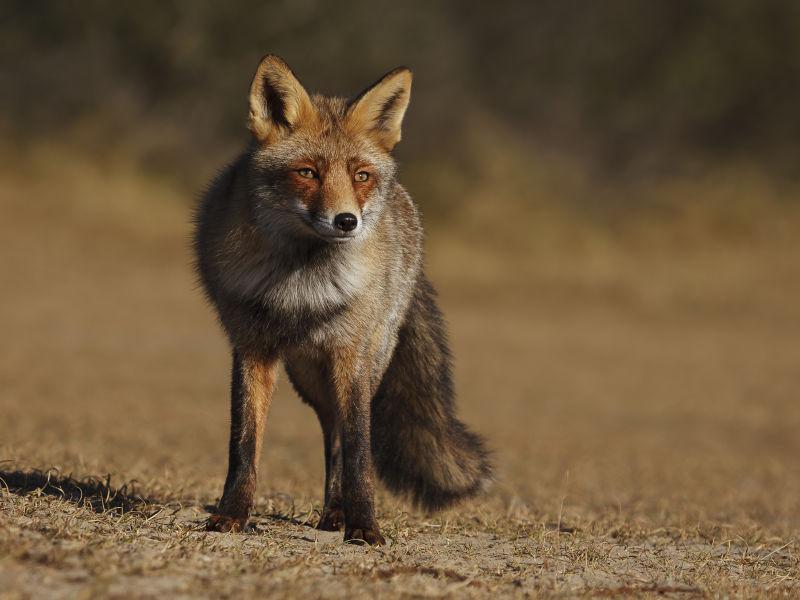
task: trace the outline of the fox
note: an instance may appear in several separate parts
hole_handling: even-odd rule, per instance
[[[251,136],[245,150],[212,181],[195,210],[193,244],[197,277],[229,341],[232,356],[230,433],[227,474],[219,503],[205,524],[209,531],[245,531],[254,503],[262,435],[281,363],[295,391],[316,413],[323,435],[325,470],[324,502],[317,529],[344,532],[344,541],[375,546],[386,543],[375,516],[375,479],[419,508],[436,511],[483,491],[493,479],[493,467],[483,438],[469,430],[456,414],[451,353],[436,293],[423,268],[423,232],[419,210],[397,178],[397,164],[391,153],[401,138],[401,125],[410,100],[412,73],[406,66],[394,69],[352,98],[310,94],[282,58],[267,54],[259,63],[250,87],[248,125]]]

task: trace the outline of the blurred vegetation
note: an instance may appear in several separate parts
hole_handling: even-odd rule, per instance
[[[123,152],[135,157],[139,165],[197,187],[245,141],[246,90],[260,56],[268,51],[283,55],[310,90],[351,95],[397,64],[407,64],[415,70],[415,88],[403,143],[398,149],[400,159],[412,164],[411,181],[430,181],[427,202],[440,208],[459,200],[466,168],[478,178],[501,164],[495,177],[515,176],[521,181],[508,193],[523,196],[533,183],[523,174],[559,155],[581,164],[581,170],[609,179],[668,174],[711,165],[747,163],[781,180],[795,178],[800,137],[800,3],[789,0],[613,0],[604,1],[542,0],[527,2],[428,2],[285,0],[270,1],[142,0],[137,2],[4,0],[0,1],[0,132],[22,148],[45,140],[67,139],[101,155]]]

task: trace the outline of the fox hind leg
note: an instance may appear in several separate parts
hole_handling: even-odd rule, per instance
[[[340,531],[344,525],[344,514],[342,504],[342,459],[341,438],[339,424],[331,410],[324,416],[317,410],[323,430],[325,455],[325,484],[324,507],[317,529],[331,531]]]
[[[341,436],[335,395],[331,393],[329,378],[329,366],[323,356],[289,351],[286,357],[285,368],[290,381],[303,402],[314,409],[322,429],[324,448],[325,472],[324,507],[316,528],[329,531],[340,531],[344,525],[344,516],[342,502],[342,463]]]

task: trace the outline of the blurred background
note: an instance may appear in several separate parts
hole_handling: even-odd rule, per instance
[[[428,235],[428,265],[451,324],[463,414],[497,449],[502,502],[552,516],[565,508],[577,520],[619,510],[656,519],[706,518],[786,529],[798,527],[800,390],[800,3],[789,0],[650,0],[497,2],[143,1],[133,3],[4,1],[0,2],[0,262],[0,324],[11,341],[2,353],[2,412],[14,429],[1,444],[4,456],[23,466],[61,466],[143,480],[190,480],[183,492],[213,501],[224,477],[228,359],[224,341],[193,282],[187,243],[191,208],[207,182],[244,145],[247,91],[258,60],[266,52],[282,55],[309,90],[351,96],[398,64],[415,70],[413,97],[397,152],[401,180],[422,208]],[[276,404],[263,487],[319,500],[322,462],[319,436],[309,410],[291,398]]]
[[[800,133],[800,5],[783,0],[554,2],[502,2],[490,10],[478,2],[397,3],[393,2],[230,2],[146,2],[119,6],[101,2],[6,2],[0,16],[0,44],[5,58],[0,77],[3,138],[21,148],[58,139],[87,154],[132,161],[140,169],[195,190],[242,146],[247,85],[260,56],[267,51],[283,55],[308,88],[330,94],[353,95],[391,67],[406,63],[416,71],[414,101],[398,156],[405,165],[404,177],[427,212],[452,218],[470,211],[464,198],[485,187],[503,207],[521,210],[569,208],[592,218],[666,207],[667,199],[652,193],[636,193],[630,185],[646,182],[691,181],[713,174],[741,177],[743,168],[776,184],[796,184]],[[696,204],[688,193],[674,204]]]

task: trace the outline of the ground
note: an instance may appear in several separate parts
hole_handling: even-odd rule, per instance
[[[321,435],[312,411],[297,399],[283,377],[269,419],[253,528],[242,534],[206,533],[201,526],[221,491],[226,466],[228,349],[191,275],[188,242],[190,203],[167,184],[144,179],[116,164],[97,167],[54,151],[0,171],[0,290],[0,328],[5,340],[0,375],[0,598],[54,597],[201,597],[550,596],[797,596],[800,592],[800,267],[796,227],[778,223],[773,235],[701,245],[675,242],[641,251],[635,239],[617,248],[602,244],[568,255],[481,250],[441,224],[430,228],[429,268],[450,324],[461,415],[493,448],[498,480],[487,495],[445,513],[426,515],[380,490],[377,510],[389,545],[379,548],[344,545],[339,534],[316,531],[323,480]]]

